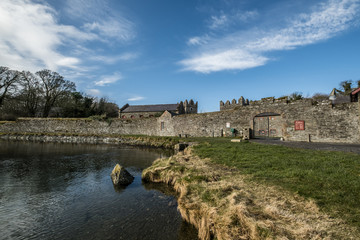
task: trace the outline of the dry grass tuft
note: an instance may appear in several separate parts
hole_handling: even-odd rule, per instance
[[[209,159],[201,159],[191,153],[191,147],[183,152],[167,159],[159,159],[149,168],[143,171],[143,181],[162,182],[172,185],[179,194],[178,201],[178,208],[183,218],[188,222],[194,225],[199,231],[198,235],[200,239],[208,240],[215,238],[219,240],[236,239],[358,239],[360,235],[356,228],[346,225],[342,220],[333,218],[319,211],[318,206],[312,201],[307,200],[295,194],[290,193],[276,187],[271,187],[249,181],[235,169],[211,163]]]

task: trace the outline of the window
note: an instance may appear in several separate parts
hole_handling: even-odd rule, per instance
[[[123,114],[122,119],[126,119],[126,116],[124,115]]]
[[[276,131],[277,133],[276,129],[270,129],[270,135],[276,135]]]
[[[133,115],[131,115],[132,120],[134,118],[136,117]]]
[[[259,130],[259,134],[260,136],[264,136],[267,135],[267,131],[263,130]]]
[[[161,130],[164,130],[164,122],[161,122]]]

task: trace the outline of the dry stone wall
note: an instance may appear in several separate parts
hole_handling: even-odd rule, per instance
[[[83,119],[31,119],[21,118],[15,122],[5,123],[0,125],[0,132],[7,133],[69,133],[91,135],[105,135],[109,134],[132,135],[156,135],[155,131],[157,124],[157,118],[131,119],[122,120],[116,119],[109,121],[103,121]]]
[[[333,105],[328,100],[320,103],[315,103],[308,99],[292,102],[263,102],[261,101],[253,102],[249,105],[236,106],[235,108],[218,112],[205,113],[199,114],[189,114],[174,116],[166,111],[161,117],[155,118],[127,119],[116,119],[108,122],[104,121],[77,119],[19,119],[17,122],[0,124],[0,132],[5,133],[69,133],[93,135],[104,134],[137,135],[164,136],[180,136],[213,137],[227,136],[232,135],[231,129],[236,129],[238,134],[247,129],[254,130],[254,117],[263,113],[274,113],[279,114],[278,127],[281,131],[280,136],[289,141],[337,142],[352,143],[360,143],[360,102]],[[304,121],[305,125],[304,130],[295,130],[295,121]]]

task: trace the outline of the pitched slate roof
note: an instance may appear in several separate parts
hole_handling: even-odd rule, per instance
[[[360,92],[360,88],[356,89],[354,91],[353,90],[351,94],[354,95]]]
[[[160,104],[156,105],[130,105],[121,111],[122,113],[139,112],[162,112],[167,110],[168,111],[176,111],[179,104]]]

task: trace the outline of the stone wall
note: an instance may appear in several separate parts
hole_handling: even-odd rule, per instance
[[[164,122],[164,128],[158,135],[167,136],[187,135],[194,136],[211,137],[213,136],[218,137],[224,135],[231,135],[230,129],[233,128],[239,131],[247,128],[254,129],[254,119],[258,114],[269,112],[280,114],[280,118],[279,122],[281,131],[281,135],[285,140],[296,141],[335,142],[360,143],[360,134],[359,121],[360,103],[346,103],[333,106],[330,101],[326,101],[319,103],[314,103],[310,98],[293,102],[281,101],[265,103],[262,101],[254,102],[249,105],[244,105],[231,110],[225,110],[218,112],[190,115],[178,116],[172,117],[169,115],[161,116],[158,121]],[[295,121],[305,121],[305,130],[295,130]]]
[[[114,119],[110,121],[103,121],[84,119],[50,119],[52,118],[44,119],[21,118],[14,122],[0,124],[0,132],[7,133],[24,133],[28,132],[33,133],[72,133],[90,135],[95,135],[99,134],[104,135],[110,134],[135,135],[156,135],[155,130],[157,126],[157,118],[129,119]]]
[[[262,113],[274,113],[279,114],[276,124],[279,132],[278,136],[290,141],[336,142],[353,143],[360,143],[360,102],[332,105],[330,101],[326,101],[318,103],[305,99],[294,102],[282,101],[271,101],[267,102],[261,101],[253,102],[249,105],[238,106],[233,109],[216,112],[173,116],[166,111],[161,117],[155,118],[127,119],[116,119],[109,122],[83,119],[19,119],[17,122],[0,124],[0,132],[7,133],[23,133],[27,132],[38,133],[67,133],[90,134],[112,134],[135,135],[170,136],[177,136],[216,137],[232,135],[231,128],[236,129],[238,134],[247,129],[254,130],[254,117]],[[305,130],[295,130],[295,121],[304,121],[305,125]]]

